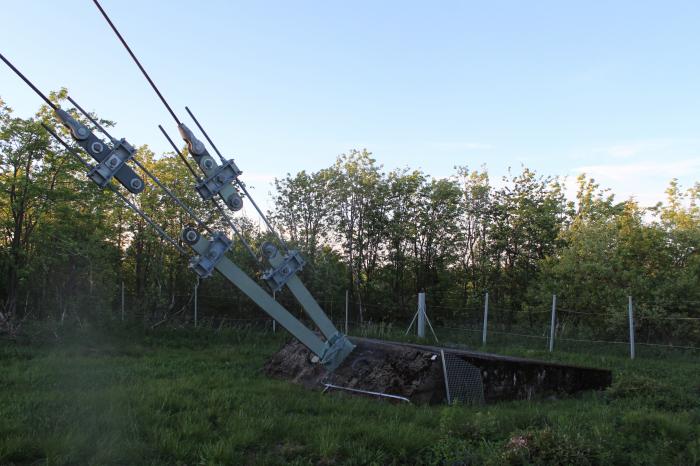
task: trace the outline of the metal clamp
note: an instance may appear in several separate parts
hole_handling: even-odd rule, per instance
[[[127,161],[131,159],[135,154],[135,150],[125,139],[121,139],[108,155],[88,173],[88,177],[102,188],[104,188]],[[135,189],[141,188],[143,182],[138,178],[131,179],[131,187]],[[93,147],[93,150],[98,151],[99,147]],[[101,143],[93,143],[94,146]]]
[[[62,122],[70,131],[71,135],[84,150],[99,163],[89,171],[88,177],[102,188],[106,187],[113,177],[120,183],[131,193],[138,194],[146,187],[143,181],[126,162],[134,156],[136,150],[125,140],[115,141],[115,146],[111,147],[95,136],[95,134],[84,125],[72,117],[65,111],[59,108],[54,111]]]
[[[203,143],[198,139],[194,135],[190,129],[184,124],[180,123],[178,126],[178,130],[183,140],[187,143],[189,152],[196,156],[200,156],[206,154],[206,149]]]
[[[70,131],[73,138],[79,141],[85,140],[89,137],[90,133],[87,127],[82,124],[73,118],[69,113],[62,109],[59,108],[55,110],[56,115],[61,119],[63,124],[68,127]]]
[[[209,241],[206,251],[204,254],[193,257],[190,262],[189,267],[201,278],[207,278],[211,276],[214,269],[220,260],[224,257],[226,252],[232,246],[232,241],[225,236],[223,232],[216,232]],[[186,228],[183,232],[183,238],[190,244],[196,243],[199,239],[199,233],[195,230],[191,228]]]
[[[265,272],[262,277],[274,292],[279,291],[295,273],[302,269],[305,264],[305,262],[297,250],[291,250],[284,257],[282,262],[277,266]]]
[[[231,159],[216,168],[213,174],[204,180],[196,184],[195,188],[200,195],[205,201],[211,199],[222,190],[225,186],[233,181],[242,173]],[[230,195],[226,200],[227,205],[234,210],[240,210],[242,207],[242,199],[237,192]]]

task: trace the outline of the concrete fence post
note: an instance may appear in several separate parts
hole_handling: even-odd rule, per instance
[[[485,293],[484,310],[483,324],[482,339],[482,344],[485,345],[487,340],[488,315],[489,305],[489,293],[487,292]]]
[[[418,297],[418,305],[417,330],[417,334],[419,338],[424,338],[425,336],[426,309],[425,308],[425,292],[419,292]]]
[[[629,329],[630,356],[631,360],[635,358],[635,339],[634,324],[633,305],[632,296],[628,296],[628,307]]]
[[[552,296],[551,320],[550,327],[549,350],[549,352],[553,352],[554,344],[555,333],[556,321],[556,296],[554,293]]]

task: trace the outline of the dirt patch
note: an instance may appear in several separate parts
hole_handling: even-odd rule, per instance
[[[334,373],[329,373],[320,365],[311,363],[312,353],[297,341],[290,342],[271,358],[264,368],[266,374],[275,378],[286,379],[303,385],[308,388],[321,390],[328,384],[404,397],[415,403],[439,403],[443,401],[445,391],[440,357],[437,353],[407,346],[352,339],[357,347]]]
[[[271,377],[290,380],[311,389],[323,390],[326,384],[404,397],[415,403],[440,403],[446,400],[445,382],[440,351],[460,359],[470,367],[471,379],[457,372],[452,373],[450,391],[454,395],[460,388],[471,387],[474,371],[478,380],[478,390],[483,391],[482,402],[490,403],[508,400],[522,400],[564,397],[581,391],[606,389],[612,383],[612,373],[608,370],[591,368],[457,349],[391,342],[361,338],[350,338],[357,347],[334,373],[328,373],[321,365],[312,363],[310,351],[297,341],[290,342],[271,358],[264,370]]]

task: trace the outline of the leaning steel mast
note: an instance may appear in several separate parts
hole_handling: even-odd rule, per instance
[[[78,145],[98,163],[93,167],[52,129],[42,123],[47,132],[88,169],[87,176],[101,188],[110,189],[132,210],[141,217],[163,238],[174,246],[181,254],[189,256],[185,248],[115,187],[111,179],[115,179],[131,193],[137,195],[145,189],[145,183],[127,163],[132,162],[146,174],[159,188],[191,217],[197,226],[211,234],[210,239],[204,239],[196,227],[186,227],[182,233],[182,240],[198,254],[190,259],[190,268],[201,278],[207,278],[216,270],[245,293],[260,307],[314,353],[320,363],[331,372],[338,367],[355,346],[337,330],[296,275],[304,263],[297,251],[288,251],[281,237],[276,236],[287,252],[283,257],[272,243],[263,244],[263,252],[272,266],[263,277],[272,290],[276,291],[287,285],[323,334],[325,341],[298,320],[225,255],[233,243],[223,232],[213,231],[180,199],[152,173],[135,158],[136,150],[124,139],[116,140],[88,113],[70,97],[68,99],[110,142],[102,141],[94,132],[51,101],[1,53],[0,58],[51,107]],[[227,161],[217,152],[222,161],[222,165],[217,164],[200,141],[180,122],[155,87],[154,88],[178,123],[178,128],[188,144],[191,154],[207,178],[200,178],[162,128],[160,128],[173,146],[177,154],[188,167],[197,182],[195,188],[203,199],[211,201],[255,259],[259,260],[229,217],[219,204],[217,196],[224,199],[226,205],[232,210],[241,210],[241,198],[233,182],[250,198],[245,186],[238,178],[240,172],[231,159]]]

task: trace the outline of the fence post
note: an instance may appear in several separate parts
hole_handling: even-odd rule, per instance
[[[628,306],[629,328],[630,355],[631,360],[635,358],[635,345],[634,324],[633,307],[632,296],[628,296]]]
[[[485,345],[487,340],[487,332],[488,318],[489,300],[489,296],[488,292],[485,293],[484,312],[483,325],[482,340],[482,344]]]
[[[349,291],[350,290],[346,289],[345,298],[345,333],[347,336],[348,332],[348,321],[349,301]]]
[[[122,281],[121,284],[121,321],[124,321],[125,313],[125,292],[124,281]]]
[[[417,330],[417,334],[419,338],[425,338],[425,322],[426,318],[425,309],[425,292],[423,291],[418,293],[418,305]]]
[[[198,295],[199,277],[197,277],[197,280],[194,287],[194,323],[195,329],[198,325]]]
[[[556,312],[556,295],[553,293],[552,298],[551,318],[550,329],[549,352],[553,352],[555,334]]]

